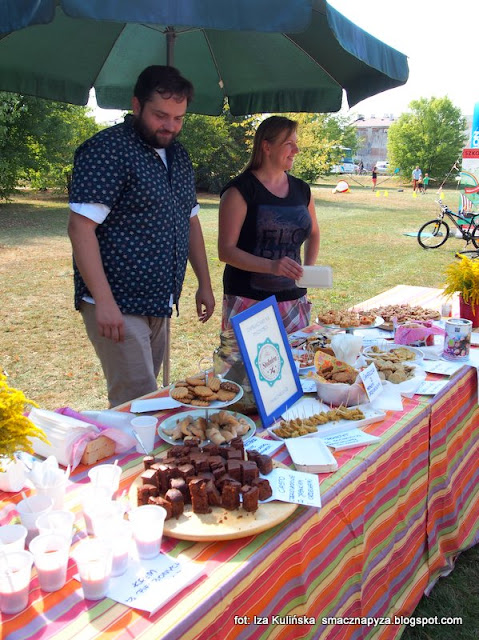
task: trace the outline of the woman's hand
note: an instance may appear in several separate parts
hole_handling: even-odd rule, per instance
[[[303,274],[303,270],[302,266],[289,257],[286,256],[278,260],[271,260],[271,272],[273,275],[287,277],[291,279],[296,280],[300,278]]]

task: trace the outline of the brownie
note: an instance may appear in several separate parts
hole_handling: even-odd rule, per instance
[[[190,480],[188,485],[190,492],[193,512],[199,514],[206,514],[211,512],[211,509],[209,505],[207,491],[207,481],[203,478],[197,478]]]
[[[253,449],[254,450],[248,450],[247,453],[247,459],[252,461],[256,461],[261,454],[258,451]]]
[[[212,443],[210,443],[202,447],[202,452],[208,455],[210,459],[215,456],[219,456],[220,455],[219,450],[220,452],[219,446]]]
[[[241,483],[237,482],[233,480],[234,481],[228,481],[223,484],[221,495],[222,501],[222,505],[225,509],[230,510],[234,510],[240,508],[240,499]]]
[[[255,461],[258,467],[260,474],[267,475],[272,472],[273,468],[273,462],[271,457],[267,455],[261,454]]]
[[[258,509],[259,491],[259,487],[255,486],[244,485],[241,489],[242,497],[242,505],[244,510],[248,512],[253,512]]]
[[[224,466],[219,467],[219,466],[214,468],[212,472],[216,483],[222,476],[226,475],[226,470]]]
[[[195,475],[195,468],[192,464],[188,463],[185,463],[178,466],[178,470],[179,470],[182,478],[186,481],[187,481],[192,477]]]
[[[172,510],[172,517],[179,518],[182,514],[184,510],[184,501],[183,496],[180,490],[176,489],[168,489],[165,494],[164,498],[171,504]]]
[[[272,491],[271,486],[268,480],[264,478],[256,478],[252,483],[252,487],[258,487],[259,491],[259,500],[262,501],[272,496]]]
[[[152,504],[163,507],[166,511],[166,515],[165,519],[167,520],[173,518],[173,513],[172,504],[164,498],[160,496],[150,496],[148,504]]]
[[[165,493],[169,487],[169,483],[170,475],[168,466],[161,463],[155,463],[152,467],[152,469],[156,470],[158,482],[159,489],[161,493]]]
[[[259,471],[256,463],[252,461],[244,461],[242,465],[242,470],[243,474],[242,479],[243,484],[252,485],[254,479],[259,478]]]
[[[157,473],[155,469],[151,468],[149,468],[149,469],[142,472],[141,477],[142,483],[156,486],[159,490],[159,485]]]
[[[144,469],[145,471],[149,469],[152,465],[153,464],[158,461],[154,456],[145,456],[143,459]]]
[[[240,482],[241,482],[242,478],[242,471],[241,466],[239,461],[235,460],[229,460],[226,465],[227,472],[231,477]]]
[[[241,451],[242,457],[243,460],[245,451],[244,446],[244,440],[240,437],[239,436],[234,438],[230,441],[230,447],[231,447],[240,451]]]
[[[148,504],[149,498],[152,496],[158,496],[159,492],[157,486],[150,484],[143,484],[137,488],[137,500],[138,506]]]
[[[222,502],[221,495],[213,481],[210,480],[206,482],[206,490],[208,502],[209,506],[221,506]]]
[[[190,496],[187,483],[184,478],[170,478],[170,489],[178,489],[182,493],[184,502],[185,504],[190,502]]]
[[[180,445],[173,445],[168,452],[168,457],[171,458],[176,458],[174,459],[185,457],[185,450],[184,446]]]
[[[227,450],[227,460],[242,460],[243,458],[242,452],[238,449],[230,448],[228,449]]]

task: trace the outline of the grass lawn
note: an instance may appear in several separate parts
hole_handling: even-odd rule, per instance
[[[107,403],[102,373],[78,313],[74,311],[70,244],[66,232],[68,210],[66,198],[19,192],[10,203],[0,203],[0,273],[1,293],[0,318],[0,365],[9,375],[10,384],[21,389],[42,407],[49,409],[66,406],[79,410],[106,408]],[[454,259],[454,252],[465,247],[462,241],[452,238],[440,249],[424,251],[415,238],[403,234],[417,231],[422,224],[436,215],[435,191],[414,198],[410,187],[401,185],[396,178],[379,177],[377,193],[370,190],[370,177],[348,177],[352,189],[345,194],[331,193],[336,180],[325,180],[312,187],[322,236],[318,263],[333,266],[334,289],[310,291],[314,314],[331,308],[344,309],[399,284],[442,287],[445,266]],[[218,261],[216,249],[218,198],[214,196],[201,196],[202,221],[217,307],[214,315],[205,326],[197,322],[194,302],[195,280],[192,271],[188,269],[180,307],[180,316],[172,320],[171,380],[196,371],[199,360],[204,356],[211,356],[219,341],[223,265]],[[457,640],[479,638],[479,547],[462,554],[452,575],[440,581],[430,597],[422,600],[414,616],[464,616],[464,624],[459,627],[408,628],[403,637],[409,640],[424,639]],[[443,199],[455,210],[459,193],[446,189]]]

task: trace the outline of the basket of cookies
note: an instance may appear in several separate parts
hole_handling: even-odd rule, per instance
[[[243,396],[243,390],[241,386],[235,382],[230,381],[211,374],[199,373],[195,375],[176,382],[170,389],[170,397],[186,406],[196,408],[222,408],[238,401]]]
[[[318,351],[315,355],[315,365],[316,373],[310,375],[315,379],[318,397],[324,402],[333,406],[338,406],[342,405],[347,407],[367,402],[369,401],[363,384],[361,380],[357,369],[333,356]]]

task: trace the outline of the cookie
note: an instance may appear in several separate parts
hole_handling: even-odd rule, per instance
[[[210,403],[209,401],[205,399],[195,398],[191,400],[189,404],[190,404],[194,406],[204,407],[208,407]]]
[[[220,389],[225,391],[234,392],[235,396],[238,392],[238,388],[236,384],[228,381],[221,382]]]
[[[236,396],[236,392],[225,390],[220,388],[220,389],[217,393],[217,397],[220,402],[227,402],[231,400]]]
[[[171,390],[170,394],[172,398],[176,400],[181,401],[187,397],[188,395],[188,389],[185,387],[176,387]]]
[[[211,396],[213,395],[213,391],[208,387],[203,385],[199,385],[194,388],[194,391],[195,395],[201,398],[207,399]]]
[[[207,385],[212,391],[216,392],[219,390],[221,382],[219,378],[215,377],[211,377],[208,381]]]
[[[186,381],[189,385],[194,386],[201,386],[205,385],[205,381],[204,377],[195,377],[194,376],[186,378]]]

